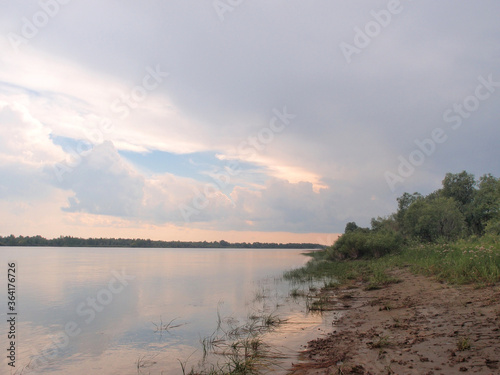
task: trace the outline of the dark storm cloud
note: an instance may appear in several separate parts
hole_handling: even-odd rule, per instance
[[[158,64],[169,73],[168,81],[157,92],[173,105],[191,125],[184,125],[186,137],[201,142],[203,150],[226,154],[248,136],[256,133],[268,122],[274,108],[286,106],[297,118],[261,154],[261,158],[315,174],[328,189],[320,193],[300,187],[304,197],[311,195],[312,212],[293,206],[298,193],[284,181],[281,188],[293,197],[288,204],[280,203],[272,192],[276,184],[267,185],[261,198],[268,205],[260,212],[267,212],[279,228],[300,231],[320,205],[336,213],[336,222],[326,214],[322,216],[340,231],[342,219],[356,217],[367,222],[371,216],[388,213],[395,208],[395,197],[406,190],[435,190],[444,173],[466,169],[477,175],[489,172],[500,176],[497,149],[500,87],[494,86],[488,98],[479,100],[477,108],[463,116],[460,128],[455,129],[443,117],[446,111],[463,104],[475,91],[482,78],[500,82],[500,27],[498,21],[500,3],[493,1],[470,2],[396,1],[339,2],[267,1],[244,1],[221,9],[220,2],[152,1],[99,2],[95,1],[59,3],[59,10],[20,50],[32,48],[62,59],[76,62],[90,72],[113,77],[130,87],[141,81],[146,67]],[[5,36],[12,31],[22,36],[23,16],[30,21],[41,7],[35,1],[25,5],[10,3],[1,17]],[[418,143],[430,138],[437,127],[445,132],[447,141],[437,144],[408,177],[397,174],[402,158],[409,160],[411,153],[419,149]],[[384,177],[387,171],[400,177],[393,190]],[[347,44],[357,50],[347,58],[342,46]],[[137,125],[145,134],[152,125],[146,122]],[[327,198],[338,194],[346,199]],[[206,213],[208,221],[218,219]],[[154,134],[162,134],[159,124]],[[144,148],[155,149],[150,143]]]

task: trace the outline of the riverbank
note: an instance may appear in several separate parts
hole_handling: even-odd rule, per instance
[[[301,354],[299,362],[294,364],[290,372],[294,375],[331,374],[454,374],[462,372],[478,374],[494,374],[500,372],[500,289],[498,285],[482,286],[466,285],[454,286],[423,275],[417,275],[403,267],[390,270],[387,277],[390,282],[379,284],[377,288],[371,287],[370,280],[355,279],[339,288],[327,288],[321,291],[322,310],[333,310],[337,313],[331,333],[309,342],[307,349]]]

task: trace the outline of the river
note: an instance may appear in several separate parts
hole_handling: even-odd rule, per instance
[[[264,343],[272,345],[265,350],[283,358],[268,368],[268,372],[279,373],[294,360],[295,354],[312,335],[328,328],[322,316],[308,313],[303,298],[291,298],[291,292],[301,288],[307,292],[308,286],[291,285],[280,277],[284,271],[301,266],[308,260],[302,250],[206,249],[68,248],[20,247],[1,247],[3,284],[0,296],[0,313],[4,323],[0,324],[0,342],[5,342],[4,354],[9,347],[8,300],[6,276],[9,261],[16,264],[15,369],[8,366],[9,359],[2,355],[1,373],[73,375],[104,374],[158,374],[173,375],[182,374],[182,365],[187,371],[209,365],[201,360],[208,351],[207,362],[220,367],[226,356],[209,354],[227,352],[232,339],[227,334],[232,330],[249,338],[258,329]],[[269,325],[262,324],[267,317]]]

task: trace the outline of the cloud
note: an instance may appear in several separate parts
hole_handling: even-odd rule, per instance
[[[63,156],[62,150],[54,145],[50,139],[50,132],[37,119],[33,117],[28,108],[21,103],[17,102],[9,103],[0,98],[0,163],[5,164],[21,164],[34,167],[43,165]]]
[[[108,215],[124,217],[136,217],[139,213],[143,196],[144,178],[133,171],[120,157],[116,150],[110,142],[106,142],[97,146],[72,170],[64,176],[62,187],[71,190],[76,194],[69,199],[69,206],[63,209],[69,212],[83,212],[101,215]]]
[[[269,178],[265,185],[258,188],[236,186],[228,197],[220,191],[215,182],[210,184],[188,178],[177,177],[169,173],[157,174],[146,177],[140,174],[121,157],[110,141],[96,146],[82,158],[79,164],[65,174],[61,183],[53,176],[53,184],[73,193],[68,200],[68,205],[62,209],[66,212],[113,216],[125,219],[134,219],[159,224],[172,223],[180,226],[188,223],[194,227],[202,229],[225,230],[248,230],[312,232],[316,227],[329,232],[334,219],[332,205],[327,202],[331,197],[322,190],[318,193],[313,191],[313,184],[304,182],[298,183],[291,183],[284,180]],[[183,208],[188,215],[182,215]]]
[[[23,200],[25,205],[34,201],[47,198],[52,193],[42,169],[64,156],[63,150],[51,143],[49,131],[37,119],[32,116],[28,108],[19,102],[9,103],[0,99],[0,173],[2,177],[0,181],[0,200]]]
[[[0,39],[0,48],[5,52],[0,59],[0,101],[4,103],[0,113],[0,163],[10,182],[2,182],[3,194],[17,192],[18,196],[35,197],[35,192],[62,189],[72,196],[64,214],[99,215],[195,228],[309,231],[318,229],[342,231],[345,219],[367,225],[371,216],[390,213],[395,207],[395,198],[405,190],[429,192],[439,187],[443,174],[465,169],[477,175],[488,172],[499,175],[498,152],[495,141],[498,137],[498,90],[454,132],[442,117],[444,112],[474,93],[478,77],[492,75],[495,81],[500,81],[498,44],[500,28],[495,17],[500,8],[496,2],[473,3],[445,0],[438,9],[432,1],[401,1],[403,10],[348,63],[338,45],[342,42],[353,43],[357,28],[363,29],[387,3],[379,1],[305,4],[298,0],[283,2],[255,1],[241,3],[221,21],[211,3],[196,5],[181,1],[149,1],[148,6],[130,1],[120,3],[70,2],[16,52],[6,38]],[[445,130],[449,138],[392,192],[384,178],[385,171],[396,171],[401,157],[407,158],[416,147],[415,141],[429,138],[436,127]],[[207,155],[206,166],[185,174],[179,173],[182,157],[168,159],[177,166],[164,171],[142,169],[122,158],[125,152],[143,154]],[[211,172],[228,170],[224,162],[235,162],[245,166],[221,192],[213,193],[206,207],[193,214],[186,224],[178,205],[194,206],[193,199],[204,191]],[[275,133],[272,140],[250,154],[234,152],[244,142],[270,126],[275,110],[285,106],[295,116],[283,131]],[[23,17],[30,19],[40,6],[36,3],[7,4],[0,17],[0,32],[7,37],[11,32],[22,33]],[[84,147],[89,141],[95,149],[82,153],[80,165],[71,150],[52,142],[59,137],[70,139]],[[44,171],[54,164],[76,164],[62,186]],[[137,98],[151,69],[160,69],[162,80],[142,98]],[[209,159],[217,154],[220,162]]]

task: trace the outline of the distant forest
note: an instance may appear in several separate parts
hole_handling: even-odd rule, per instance
[[[63,236],[52,239],[47,239],[39,235],[35,236],[17,236],[11,235],[6,237],[0,236],[0,246],[26,246],[79,247],[121,247],[144,248],[246,248],[269,249],[323,249],[325,246],[309,243],[263,243],[259,242],[247,243],[231,243],[223,240],[210,242],[206,241],[156,241],[148,239],[96,238],[90,238],[86,239],[68,236]]]

